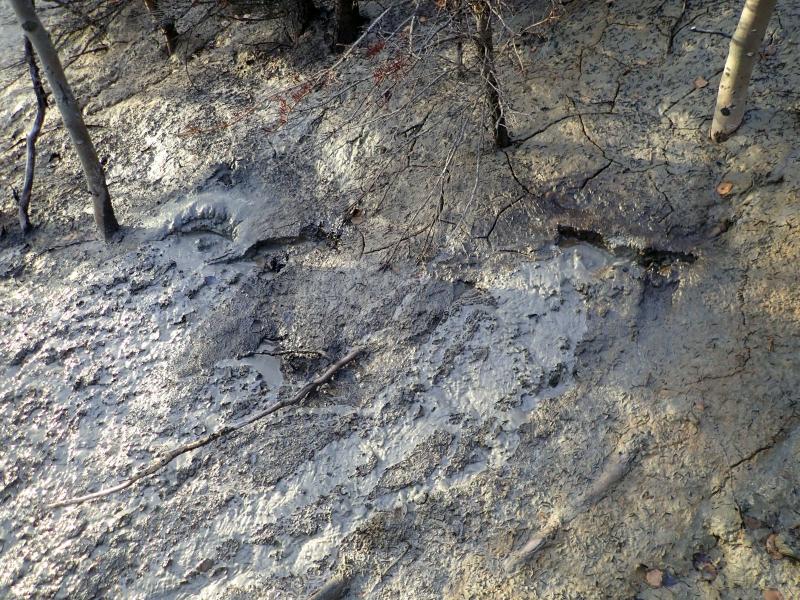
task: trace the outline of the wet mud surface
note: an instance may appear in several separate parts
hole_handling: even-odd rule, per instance
[[[446,207],[467,226],[440,227],[422,260],[413,240],[398,253],[374,251],[397,238],[425,193],[414,189],[389,206],[364,205],[358,219],[335,186],[368,175],[370,144],[345,156],[319,153],[312,140],[293,134],[268,140],[256,112],[240,117],[289,67],[244,72],[230,51],[240,39],[228,32],[189,64],[197,93],[181,66],[142,41],[77,61],[70,68],[107,166],[124,236],[109,246],[96,240],[78,166],[52,112],[45,125],[32,217],[40,226],[26,239],[16,231],[16,209],[7,201],[0,214],[0,594],[10,598],[305,598],[335,576],[347,582],[351,598],[761,598],[772,588],[788,599],[800,594],[800,367],[798,104],[797,7],[780,5],[769,31],[772,46],[757,67],[746,124],[721,147],[705,139],[728,40],[691,31],[691,26],[730,30],[737,19],[737,3],[616,3],[576,6],[540,41],[525,48],[540,68],[524,80],[507,75],[507,91],[524,113],[511,121],[516,145],[484,157],[481,201]],[[166,451],[285,398],[357,344],[366,352],[308,400],[189,455],[122,493],[76,507],[47,509],[48,503],[118,483]],[[0,92],[0,186],[19,185],[22,148],[9,148],[27,129],[32,105],[23,77]],[[185,135],[192,125],[224,118],[233,124],[202,135]],[[721,180],[734,184],[725,197],[716,192]]]

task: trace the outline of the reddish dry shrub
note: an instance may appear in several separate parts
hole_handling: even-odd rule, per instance
[[[382,40],[379,40],[370,45],[366,50],[366,55],[368,58],[372,58],[378,54],[385,48],[386,42]]]
[[[290,94],[295,104],[299,103],[301,101],[311,92],[312,86],[310,82],[306,82],[300,86]]]
[[[407,56],[403,55],[404,56],[395,56],[394,58],[386,60],[383,64],[374,69],[373,76],[374,81],[377,85],[387,79],[397,80],[404,75],[409,65],[409,60]]]
[[[281,97],[278,99],[279,105],[279,124],[284,125],[288,122],[288,118],[291,108],[285,97]]]

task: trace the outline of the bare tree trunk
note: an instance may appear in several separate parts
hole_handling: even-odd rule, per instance
[[[157,4],[157,0],[144,0],[144,4],[151,16],[158,26],[165,38],[167,51],[170,56],[175,52],[177,46],[178,34],[173,20],[160,11]]]
[[[289,36],[293,44],[297,43],[300,37],[305,31],[318,12],[312,0],[284,0],[286,9],[286,16]]]
[[[777,0],[747,0],[731,43],[720,85],[712,122],[710,137],[715,142],[725,141],[737,130],[742,121],[746,106],[748,87],[756,57],[775,6]]]
[[[28,212],[32,191],[36,158],[35,144],[41,130],[48,104],[41,80],[30,40],[24,36],[24,55],[29,67],[29,71],[37,103],[37,110],[34,122],[26,140],[26,164],[25,177],[21,197],[13,189],[13,194],[18,206],[18,214],[21,230],[25,233],[29,232],[31,228]]]
[[[356,41],[358,37],[358,30],[361,21],[359,11],[358,0],[335,0],[335,14],[333,48],[333,52],[342,52],[346,46]]]
[[[488,0],[478,0],[471,4],[476,17],[477,27],[477,34],[475,40],[479,54],[482,58],[482,74],[486,87],[486,95],[492,121],[495,145],[500,149],[509,146],[511,141],[500,101],[499,89],[495,73],[493,39],[491,20],[491,8]]]
[[[95,222],[107,241],[118,230],[119,226],[114,214],[106,182],[104,170],[99,161],[88,131],[82,117],[82,113],[65,76],[60,60],[49,35],[38,18],[30,0],[9,0],[25,33],[39,57],[63,120],[64,125],[69,134],[81,162],[88,186],[93,198]]]
[[[456,41],[455,57],[456,65],[456,74],[459,79],[463,79],[466,74],[463,55],[463,37],[466,37],[466,29],[464,19],[464,13],[462,9],[462,0],[451,0],[445,5],[453,15],[454,24],[458,37]]]

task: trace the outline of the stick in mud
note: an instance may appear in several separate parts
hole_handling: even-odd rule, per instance
[[[222,427],[218,430],[196,440],[177,447],[165,454],[160,458],[128,479],[114,486],[96,492],[73,498],[55,502],[47,505],[47,509],[53,509],[82,503],[105,497],[128,488],[140,480],[152,475],[181,455],[204,446],[218,439],[235,432],[263,418],[284,408],[298,404],[321,385],[329,381],[338,371],[356,358],[361,353],[362,348],[356,347],[332,365],[320,375],[308,383],[289,399],[278,402],[237,422]]]

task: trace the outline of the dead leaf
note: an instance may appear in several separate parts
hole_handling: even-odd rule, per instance
[[[744,515],[743,520],[746,529],[762,529],[768,526],[762,521],[756,518],[752,517],[748,515]]]
[[[709,83],[710,82],[703,77],[701,76],[696,77],[693,82],[695,89],[700,89],[706,87]]]
[[[773,538],[773,544],[776,550],[782,555],[800,562],[800,540],[795,536],[779,533]]]
[[[768,588],[763,591],[763,596],[764,600],[784,600],[783,594],[778,590],[774,588]]]
[[[763,49],[760,53],[762,57],[768,57],[776,54],[778,49],[777,44],[770,44],[763,48]]]
[[[704,553],[700,552],[693,555],[693,567],[700,572],[703,579],[707,581],[712,581],[717,577],[718,571],[711,558],[711,557]]]
[[[728,181],[724,181],[717,185],[716,190],[719,195],[724,197],[730,195],[733,190],[734,186],[732,182]]]
[[[363,210],[357,209],[353,209],[350,214],[350,221],[353,225],[357,225],[362,224],[365,220],[365,215]]]
[[[770,557],[774,559],[778,560],[783,558],[783,554],[779,550],[776,543],[778,537],[776,533],[771,533],[766,539],[765,544],[766,550]]]
[[[660,588],[662,585],[664,573],[659,569],[654,568],[647,571],[645,578],[646,581],[649,586],[655,588]]]

